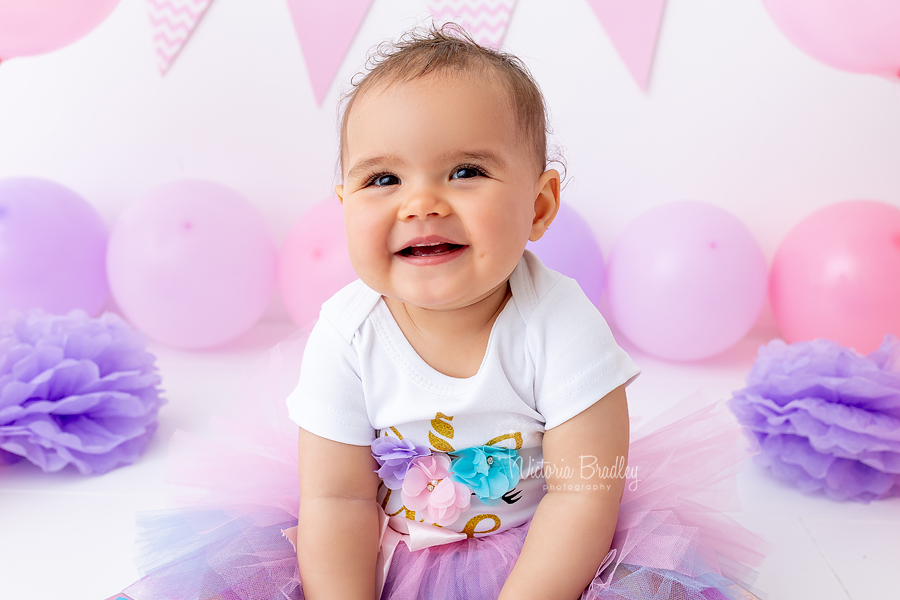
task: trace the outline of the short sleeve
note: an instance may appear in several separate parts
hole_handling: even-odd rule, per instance
[[[535,369],[535,409],[545,418],[545,429],[551,429],[579,414],[618,387],[630,383],[641,371],[624,350],[618,346],[605,320],[574,280],[562,276],[540,301],[533,312],[527,326],[528,343]]]
[[[331,322],[324,318],[320,318],[311,333],[304,352],[298,385],[287,398],[289,417],[303,429],[321,437],[346,444],[365,446],[370,444],[375,434],[368,417],[364,395],[359,373],[359,365],[355,350],[341,335]]]

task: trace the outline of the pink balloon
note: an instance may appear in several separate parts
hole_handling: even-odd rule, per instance
[[[279,284],[283,300],[293,321],[301,326],[307,326],[317,319],[322,303],[343,287],[358,278],[349,260],[341,205],[337,198],[331,198],[315,205],[301,216],[291,229],[282,247],[279,264]]]
[[[900,208],[879,202],[859,200],[834,204],[812,214],[792,229],[777,250],[770,276],[770,298],[776,320],[783,335],[790,342],[826,337],[864,353],[874,351],[887,333],[900,334]]]
[[[892,77],[900,77],[900,3],[895,0],[762,0],[774,22],[792,43],[817,60],[836,68],[853,72],[877,74]]]
[[[83,37],[108,17],[120,0],[0,0],[0,59],[41,54],[63,47]]]
[[[275,284],[277,248],[267,224],[256,208],[240,194],[220,184],[201,181],[177,181],[158,187],[123,212],[112,233],[107,260],[110,283],[114,298],[132,323],[151,337],[171,346],[186,348],[205,348],[215,346],[238,337],[256,323],[268,306]]]
[[[603,292],[604,270],[602,252],[589,225],[573,207],[563,204],[551,226],[541,239],[536,242],[529,242],[527,248],[534,251],[546,266],[576,280],[587,296],[595,305],[599,304]]]
[[[717,207],[699,202],[677,202],[655,208],[642,215],[627,226],[614,246],[608,264],[607,291],[614,321],[629,340],[648,353],[670,360],[696,360],[723,352],[746,335],[758,317],[764,302],[766,290],[766,261],[758,243],[744,224],[731,214]]]
[[[88,202],[71,190],[50,181],[32,178],[13,178],[0,181],[0,318],[4,318],[11,310],[27,311],[36,307],[53,314],[64,314],[74,309],[81,309],[92,315],[98,314],[106,303],[109,295],[105,264],[107,229],[100,216]]]

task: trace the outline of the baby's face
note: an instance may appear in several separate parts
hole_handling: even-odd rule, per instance
[[[346,124],[343,184],[335,189],[342,199],[350,258],[358,275],[366,284],[383,295],[424,308],[451,309],[472,305],[503,286],[520,259],[529,238],[540,237],[545,227],[534,225],[535,201],[546,177],[535,170],[532,154],[517,132],[514,114],[503,88],[488,77],[441,75],[371,90],[356,100]]]

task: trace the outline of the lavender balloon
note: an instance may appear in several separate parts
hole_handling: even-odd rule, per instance
[[[222,185],[201,181],[176,181],[157,188],[122,214],[112,233],[108,255],[109,277],[113,295],[125,314],[139,329],[163,343],[181,348],[208,348],[234,339],[254,325],[267,308],[275,285],[277,249],[267,224],[256,208],[243,196]]]
[[[766,292],[766,261],[758,244],[746,226],[730,213],[714,206],[698,202],[676,202],[652,209],[628,225],[613,248],[608,265],[608,290],[610,306],[614,320],[626,337],[646,352],[670,360],[693,360],[705,358],[724,351],[742,338],[754,324],[762,308]]]
[[[94,316],[104,307],[109,295],[106,276],[105,257],[107,241],[106,227],[99,215],[84,199],[69,189],[50,181],[33,178],[0,179],[0,319],[13,310],[22,312],[38,308],[50,313],[62,314],[78,308]]]
[[[603,293],[604,267],[602,252],[589,225],[577,211],[570,206],[562,204],[551,226],[541,239],[536,242],[529,242],[527,247],[538,255],[542,262],[548,267],[576,280],[589,299],[597,306]]]

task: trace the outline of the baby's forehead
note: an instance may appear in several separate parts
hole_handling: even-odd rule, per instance
[[[380,80],[359,91],[352,104],[348,108],[344,119],[342,135],[342,155],[346,154],[351,130],[358,127],[361,122],[380,119],[386,104],[380,101],[392,95],[403,92],[404,88],[423,89],[432,92],[444,89],[455,92],[461,87],[474,88],[477,95],[486,97],[487,105],[508,116],[510,125],[515,129],[515,136],[525,135],[527,127],[517,117],[515,97],[510,87],[504,84],[501,77],[487,69],[469,70],[444,69],[411,79],[392,78]],[[449,104],[445,110],[454,111],[454,104]]]

